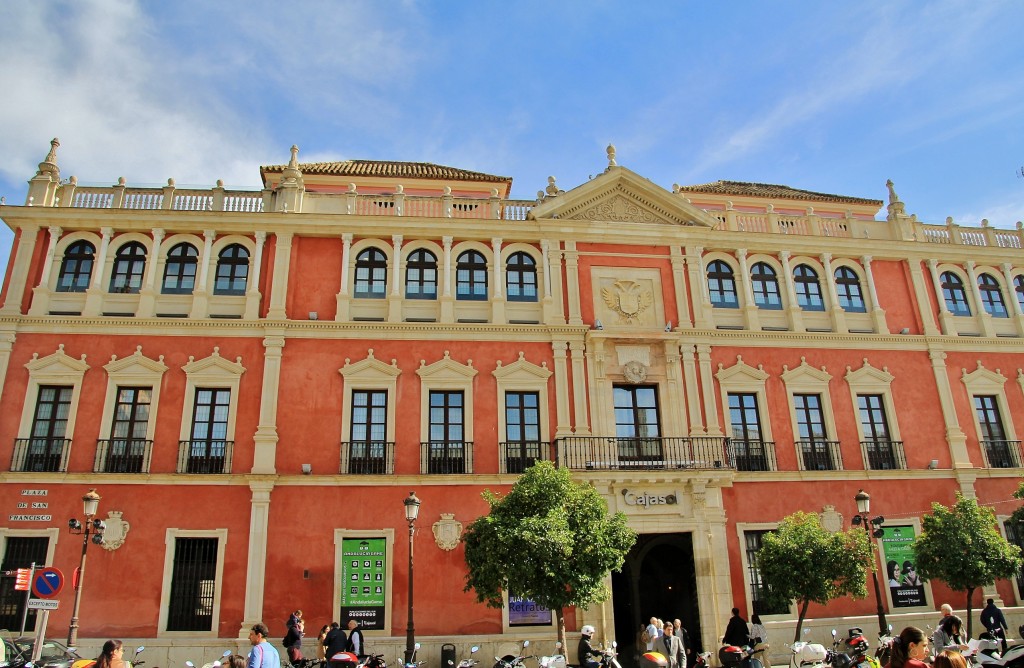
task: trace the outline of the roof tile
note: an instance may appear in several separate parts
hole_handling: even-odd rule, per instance
[[[339,176],[426,179],[485,182],[512,182],[512,177],[500,176],[429,163],[369,160],[347,160],[330,162],[300,163],[299,170],[305,175],[335,175]],[[281,173],[288,165],[261,166],[260,171],[266,182],[266,174]]]
[[[879,200],[822,193],[792,188],[784,185],[767,184],[719,180],[712,183],[679,187],[681,192],[686,192],[729,195],[795,200],[856,204],[882,206],[883,202]]]

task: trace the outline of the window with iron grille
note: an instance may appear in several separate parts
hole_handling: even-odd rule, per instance
[[[219,254],[216,272],[214,294],[221,295],[244,295],[246,291],[249,266],[249,254],[246,248],[238,244],[232,244],[223,249]]]
[[[405,295],[407,299],[427,299],[432,300],[437,298],[437,259],[433,253],[424,249],[418,249],[411,253],[406,264],[406,286]]]
[[[431,390],[429,396],[429,436],[428,473],[465,473],[464,412],[464,396],[462,391]]]
[[[91,243],[83,240],[72,243],[66,250],[62,261],[56,288],[56,292],[85,292],[89,286],[94,260],[95,249]]]
[[[511,473],[520,473],[533,464],[540,456],[540,433],[539,392],[505,392],[506,452],[506,472]]]
[[[798,304],[804,311],[824,311],[824,303],[819,279],[815,270],[806,264],[801,264],[794,269],[794,285]]]
[[[366,298],[383,299],[386,295],[387,267],[387,259],[383,252],[376,248],[369,248],[359,253],[356,260],[355,268],[354,295],[358,298]]]
[[[839,304],[842,309],[849,312],[866,312],[866,308],[859,279],[856,273],[851,268],[843,266],[835,270],[834,275]]]
[[[349,473],[384,472],[385,468],[387,432],[387,398],[388,394],[386,390],[352,390],[352,406]]]
[[[947,309],[951,314],[959,316],[971,316],[971,310],[967,300],[967,296],[961,278],[955,273],[947,271],[942,273],[940,278],[944,299]]]
[[[731,442],[736,459],[737,469],[749,471],[768,470],[768,466],[759,415],[757,395],[753,393],[729,393],[728,398],[731,433]]]
[[[1016,458],[1011,451],[1011,444],[1007,438],[996,396],[992,395],[975,395],[974,400],[977,418],[981,432],[982,446],[985,450],[989,466],[996,468],[1009,468],[1014,467]]]
[[[738,308],[738,301],[733,270],[725,261],[715,260],[708,265],[707,272],[707,280],[710,299],[713,306],[724,308]]]
[[[834,470],[835,466],[830,449],[821,398],[820,394],[793,394],[793,400],[797,423],[798,437],[801,446],[805,470]]]
[[[134,473],[143,472],[146,452],[152,388],[146,387],[118,387],[115,407],[106,459],[103,471],[109,473]]]
[[[751,283],[755,304],[762,309],[777,310],[782,308],[781,296],[775,270],[765,262],[758,262],[751,268]]]
[[[218,538],[176,537],[175,541],[168,606],[167,631],[212,631],[218,550]]]
[[[1014,545],[1018,546],[1024,550],[1024,528],[1007,519],[1004,524],[1007,541]],[[1018,569],[1015,577],[1016,581],[1017,593],[1018,600],[1024,597],[1024,562]]]
[[[538,300],[537,283],[537,273],[535,261],[530,255],[524,252],[516,252],[509,256],[506,273],[506,289],[508,301],[525,301],[534,302]]]
[[[129,242],[120,247],[116,254],[110,281],[109,292],[114,293],[136,293],[140,291],[145,270],[146,256],[146,249],[140,242]]]
[[[162,294],[190,294],[194,291],[198,257],[198,253],[195,247],[188,243],[178,243],[168,252],[165,267],[162,288]]]
[[[469,300],[486,301],[488,296],[487,263],[483,255],[476,251],[466,251],[458,256],[456,267],[457,300]]]
[[[55,472],[61,470],[68,418],[70,413],[73,388],[69,386],[39,386],[30,439],[23,468],[24,471],[40,471]]]
[[[620,460],[646,460],[663,458],[656,386],[615,385],[613,390],[616,432]]]
[[[228,426],[231,392],[229,388],[196,388],[189,460],[185,471],[191,473],[223,473],[228,434]]]
[[[1000,284],[994,277],[987,273],[983,273],[978,276],[978,284],[982,305],[986,312],[994,317],[1007,318],[1008,314],[1002,295]]]
[[[29,568],[33,562],[38,566],[43,566],[46,562],[49,538],[45,537],[30,537],[8,536],[5,541],[5,548],[0,571],[0,628],[12,630],[19,629],[26,602],[26,592],[14,590],[16,577],[14,570],[21,568]],[[29,609],[25,629],[31,630],[35,625],[37,610]],[[5,574],[11,571],[11,575]]]
[[[745,548],[746,552],[748,583],[750,587],[753,612],[759,615],[784,614],[789,613],[788,606],[783,602],[776,603],[773,608],[766,599],[764,587],[760,580],[760,576],[756,564],[757,555],[762,546],[764,534],[771,533],[771,530],[753,530],[744,532]]]
[[[886,412],[882,395],[878,394],[857,395],[862,434],[867,444],[868,465],[872,469],[892,469],[897,468]]]

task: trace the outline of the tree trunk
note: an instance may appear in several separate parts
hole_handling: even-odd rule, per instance
[[[801,601],[799,614],[798,617],[798,622],[795,631],[794,643],[800,641],[802,625],[809,605],[809,600],[805,600]]]
[[[566,658],[567,663],[568,661],[568,646],[566,641],[564,613],[563,608],[559,607],[555,608],[557,627],[557,634],[558,642],[561,643],[561,652]]]
[[[967,617],[966,624],[966,638],[961,638],[962,642],[966,643],[968,639],[973,638],[972,625],[972,599],[975,588],[971,587],[967,589],[966,612]]]

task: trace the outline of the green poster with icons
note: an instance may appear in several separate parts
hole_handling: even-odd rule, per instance
[[[926,605],[926,600],[923,581],[916,571],[912,547],[915,537],[915,532],[913,526],[885,526],[880,541],[882,548],[882,557],[885,567],[884,572],[890,592],[893,607],[913,607]]]
[[[363,629],[384,630],[386,591],[386,539],[382,537],[368,537],[366,538],[343,538],[342,543],[342,587],[340,611],[341,615],[340,622],[343,628],[349,619],[355,619]]]

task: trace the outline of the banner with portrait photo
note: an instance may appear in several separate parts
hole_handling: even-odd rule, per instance
[[[913,607],[927,605],[923,581],[916,571],[912,547],[915,537],[914,526],[885,526],[880,541],[882,548],[882,560],[885,567],[884,575],[889,588],[893,607]]]

